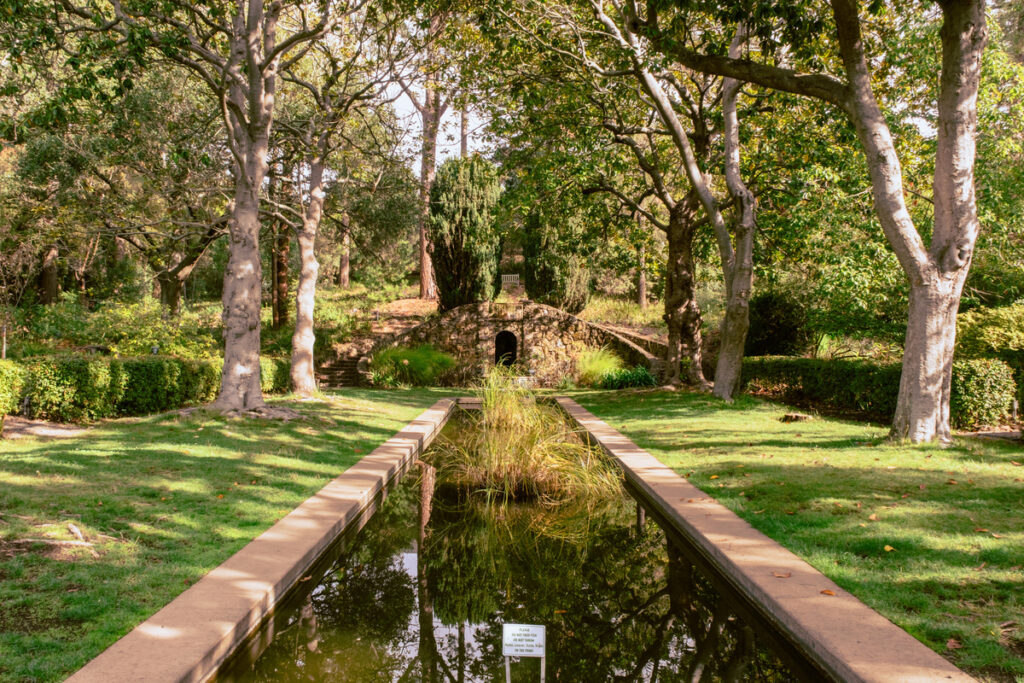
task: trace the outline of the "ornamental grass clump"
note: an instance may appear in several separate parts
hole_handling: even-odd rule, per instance
[[[570,427],[557,407],[539,403],[533,393],[519,384],[512,372],[505,368],[495,366],[480,387],[481,410],[466,413],[435,445],[427,459],[438,470],[438,481],[503,503],[515,500],[534,500],[543,504],[558,505],[570,501],[589,501],[594,504],[622,494],[621,475],[617,468]]]
[[[577,381],[580,386],[595,387],[599,386],[607,376],[615,374],[623,369],[623,362],[614,352],[607,348],[603,347],[599,349],[589,349],[582,352],[577,359],[576,365]]]

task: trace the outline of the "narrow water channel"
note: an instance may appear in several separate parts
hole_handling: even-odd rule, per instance
[[[435,485],[432,467],[414,469],[321,577],[311,576],[232,664],[219,679],[249,681],[415,681],[435,683],[506,680],[506,664],[502,652],[502,627],[505,622],[546,626],[546,681],[790,681],[798,679],[737,614],[730,600],[722,599],[653,521],[638,525],[635,505],[628,497],[597,508],[550,507],[534,503],[494,504]],[[511,662],[511,681],[540,681],[540,659],[524,659]]]

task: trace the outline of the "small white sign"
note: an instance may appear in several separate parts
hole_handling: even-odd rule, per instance
[[[544,625],[508,624],[503,624],[503,657],[545,657],[546,637],[546,629]]]

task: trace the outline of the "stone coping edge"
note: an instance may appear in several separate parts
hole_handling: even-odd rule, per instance
[[[221,665],[260,624],[338,536],[387,490],[431,443],[454,412],[456,400],[441,399],[380,446],[369,453],[271,527],[76,672],[67,680],[75,683],[146,682],[196,682],[211,679]]]
[[[841,682],[916,683],[975,680],[846,591],[791,552],[756,529],[570,398],[558,397],[556,403],[612,458],[620,464],[629,483],[667,520],[695,546],[695,550],[751,601],[762,608],[764,615],[824,671]]]

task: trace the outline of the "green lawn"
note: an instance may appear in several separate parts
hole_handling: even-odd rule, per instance
[[[731,407],[706,395],[654,391],[625,393],[581,392],[574,398],[772,538],[786,546],[842,586],[956,664],[982,678],[1001,681],[1024,681],[1024,450],[1020,446],[965,439],[948,448],[888,445],[884,427],[827,419],[786,424],[779,421],[785,408],[745,397]]]
[[[289,422],[226,419],[199,414],[185,418],[172,415],[111,423],[74,438],[48,441],[33,439],[0,441],[0,681],[60,681],[211,570],[438,399],[452,392],[421,390],[389,392],[351,389],[321,402],[290,403],[308,419]],[[80,529],[99,557],[93,557],[88,548],[16,543],[18,539],[74,540],[68,522]]]

